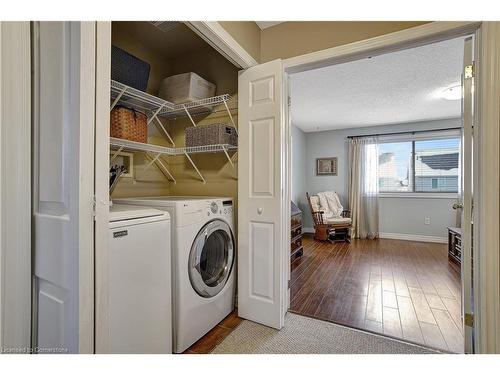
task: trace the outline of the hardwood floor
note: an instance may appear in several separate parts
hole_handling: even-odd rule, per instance
[[[442,244],[383,239],[377,240],[353,240],[351,244],[321,242],[313,240],[311,236],[305,235],[303,239],[304,255],[292,262],[291,281],[291,311],[300,314],[379,333],[447,351],[459,353],[463,352],[463,338],[461,318],[461,290],[460,275],[456,266],[448,262],[446,245]]]
[[[230,314],[222,321],[215,327],[199,340],[186,350],[183,354],[208,354],[234,330],[243,320],[242,318],[238,317],[237,311],[235,310]]]

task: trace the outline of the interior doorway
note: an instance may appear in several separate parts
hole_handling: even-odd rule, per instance
[[[449,352],[463,352],[472,347],[464,318],[473,308],[470,302],[470,248],[464,257],[466,244],[462,242],[462,229],[466,229],[469,242],[472,227],[462,228],[462,224],[470,221],[470,206],[464,207],[465,202],[472,199],[471,77],[461,77],[464,67],[472,66],[472,38],[464,36],[290,75],[292,151],[292,200],[302,212],[302,255],[292,257],[290,280],[290,311],[296,313],[373,332]]]

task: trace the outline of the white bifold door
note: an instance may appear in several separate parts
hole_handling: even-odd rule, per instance
[[[288,141],[288,132],[285,123],[283,78],[284,74],[281,60],[277,60],[252,67],[240,72],[238,88],[239,103],[238,196],[238,312],[241,317],[278,329],[283,328],[287,302],[287,260],[285,253],[289,256],[290,242],[290,198],[289,187],[287,183],[286,156]]]
[[[94,169],[95,81],[95,22],[34,22],[32,43],[33,63],[33,169],[34,265],[33,346],[50,353],[93,353],[94,308],[93,283],[94,222],[93,217]]]

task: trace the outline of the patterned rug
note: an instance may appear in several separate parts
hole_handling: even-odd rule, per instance
[[[279,331],[247,320],[244,321],[212,351],[216,354],[344,354],[438,354],[439,352],[416,345],[374,334],[369,333],[327,322],[298,315],[289,312],[285,319],[285,327]]]

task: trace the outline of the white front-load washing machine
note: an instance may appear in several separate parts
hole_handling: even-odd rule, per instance
[[[173,348],[176,353],[183,352],[220,322],[234,309],[235,293],[235,280],[236,250],[233,199],[217,197],[187,197],[163,196],[120,199],[114,199],[115,203],[129,204],[152,207],[169,212],[172,220],[172,275],[173,319]]]

